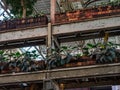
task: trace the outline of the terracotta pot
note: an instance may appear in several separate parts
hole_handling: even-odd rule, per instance
[[[77,65],[78,66],[82,66],[83,65],[82,62],[78,62]]]
[[[96,64],[96,61],[94,60],[88,60],[87,63],[88,65],[92,65]]]
[[[77,11],[69,12],[66,13],[67,18],[68,16],[68,21],[75,21],[79,20],[80,12],[78,9]]]

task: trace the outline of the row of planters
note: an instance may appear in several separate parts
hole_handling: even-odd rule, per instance
[[[120,62],[120,50],[118,49],[117,48],[118,44],[114,44],[110,42],[107,43],[102,43],[92,44],[88,43],[83,49],[82,47],[83,51],[81,55],[81,53],[74,54],[76,53],[72,53],[73,50],[77,50],[78,47],[72,47],[62,46],[59,51],[54,49],[52,49],[52,55],[51,55],[45,59],[47,60],[42,60],[36,61],[36,59],[38,56],[38,54],[36,54],[36,51],[28,52],[24,52],[26,53],[21,54],[18,52],[13,53],[9,54],[5,54],[5,52],[4,51],[0,51],[0,73],[3,74],[7,73],[11,73],[16,72],[14,73],[21,72],[28,72],[44,70],[49,69],[64,68],[71,67],[82,66],[98,64],[115,63]]]
[[[4,30],[15,29],[23,28],[37,26],[47,25],[48,24],[48,20],[47,16],[43,15],[43,16],[32,17],[21,19],[14,19],[10,20],[0,21],[0,30]]]
[[[95,18],[103,17],[107,16],[116,15],[120,14],[120,1],[116,2],[110,2],[110,3],[99,6],[94,6],[89,8],[85,8],[80,10],[70,11],[68,11],[64,13],[59,13],[55,15],[56,24],[57,23],[66,22],[75,21],[88,19]]]
[[[58,54],[58,52],[54,52],[54,53],[50,59],[48,64],[50,69],[53,68],[51,69],[56,68],[70,67],[83,66],[88,65],[101,64],[112,63],[116,63],[120,61],[120,50],[115,47],[119,46],[118,44],[114,44],[110,42],[106,43],[104,43],[90,44],[91,43],[85,44],[87,45],[83,48],[82,52],[83,50],[83,54],[79,54],[73,55],[75,54],[71,55],[67,46],[66,48],[65,46],[63,47],[62,48]]]

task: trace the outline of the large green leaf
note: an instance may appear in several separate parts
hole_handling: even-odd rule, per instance
[[[96,46],[90,43],[88,43],[87,46],[89,48],[94,48]]]

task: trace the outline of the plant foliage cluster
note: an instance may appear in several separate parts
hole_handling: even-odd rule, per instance
[[[119,60],[120,56],[120,50],[115,47],[120,46],[117,44],[113,44],[112,42],[108,42],[106,43],[102,43],[92,44],[88,43],[86,48],[85,49],[85,50],[87,53],[91,58],[96,60],[96,63],[109,63],[114,62],[118,60]]]
[[[38,1],[36,0],[5,0],[7,5],[9,5],[11,7],[10,12],[16,17],[21,17],[26,18],[24,17],[29,16],[33,13],[34,7],[33,9],[34,4]]]
[[[6,73],[17,72],[24,72],[35,71],[43,69],[45,69],[45,62],[43,61],[38,61],[34,60],[38,57],[38,54],[36,54],[36,51],[28,52],[28,51],[22,54],[18,52],[13,53],[9,54],[7,54],[3,51],[1,49],[0,54],[0,65],[1,63],[0,68],[1,73],[8,72]]]
[[[34,60],[38,57],[38,54],[36,54],[36,51],[28,52],[24,52],[26,53],[21,54],[18,52],[13,53],[9,54],[7,54],[3,51],[1,49],[0,54],[0,69],[1,73],[5,73],[3,72],[7,71],[7,73],[16,72],[28,72],[41,70],[46,69],[51,69],[64,67],[67,64],[78,62],[86,62],[87,64],[87,61],[91,60],[99,64],[110,63],[119,62],[120,58],[120,50],[116,48],[119,46],[120,46],[119,44],[115,44],[111,42],[102,42],[104,43],[99,43],[95,44],[87,43],[84,47],[82,51],[82,55],[81,53],[73,53],[73,50],[77,50],[78,48],[77,46],[73,47],[63,46],[58,49],[60,50],[52,49],[52,54],[46,58],[45,59],[45,60],[38,61]]]

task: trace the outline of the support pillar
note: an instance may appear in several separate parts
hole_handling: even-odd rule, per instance
[[[50,56],[51,54],[52,42],[52,28],[51,23],[48,23],[48,30],[47,43],[47,56]]]
[[[50,7],[50,11],[51,23],[54,24],[55,22],[55,14],[56,4],[56,0],[51,0],[50,5],[51,9]]]

